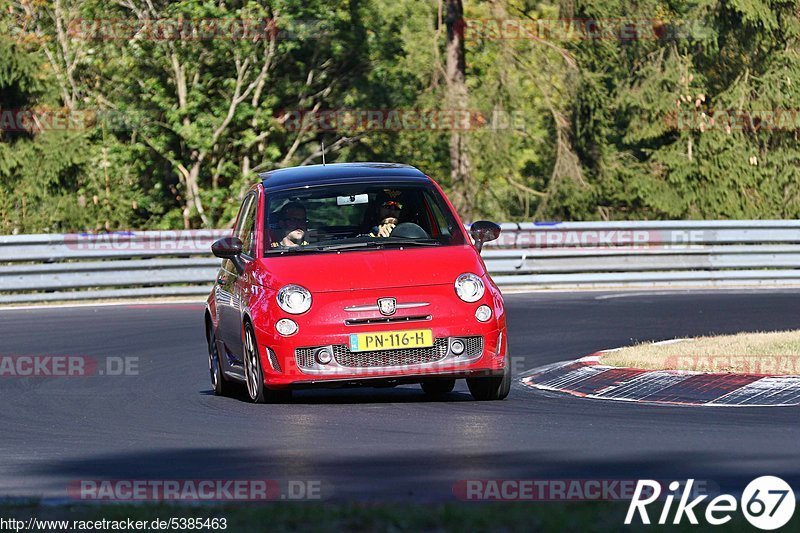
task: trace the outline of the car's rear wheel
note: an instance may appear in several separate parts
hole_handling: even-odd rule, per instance
[[[422,382],[421,387],[425,394],[432,397],[441,397],[453,391],[455,384],[455,379],[442,379],[438,380],[434,380]]]
[[[511,380],[511,368],[507,357],[502,376],[498,376],[477,378],[468,378],[466,381],[471,394],[475,400],[482,401],[502,400],[506,398],[510,392]]]
[[[226,379],[223,372],[221,364],[221,360],[215,334],[213,327],[210,327],[207,335],[208,351],[208,361],[211,384],[215,394],[219,396],[226,396],[232,393],[233,384]]]
[[[245,327],[244,357],[245,375],[248,394],[251,401],[255,403],[276,403],[288,401],[291,397],[291,390],[275,390],[267,388],[264,383],[263,372],[254,332],[248,323]]]

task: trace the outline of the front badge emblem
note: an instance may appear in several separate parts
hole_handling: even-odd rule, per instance
[[[378,304],[379,310],[382,315],[387,316],[393,315],[396,311],[396,298],[382,298],[378,300]]]

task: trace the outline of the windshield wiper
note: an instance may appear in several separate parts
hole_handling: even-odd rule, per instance
[[[401,240],[388,240],[381,244],[391,244],[403,246],[405,245],[428,246],[439,246],[442,244],[438,241],[406,239]]]
[[[377,242],[373,241],[366,241],[364,242],[348,243],[344,244],[332,245],[322,247],[321,250],[326,251],[333,251],[351,249],[376,246],[381,246],[382,243]]]
[[[379,240],[353,243],[326,246],[321,249],[324,251],[334,251],[352,249],[371,247],[401,246],[439,246],[442,244],[437,241],[415,240],[411,239],[393,240],[389,238]]]
[[[265,253],[270,254],[297,253],[304,252],[320,252],[337,251],[364,248],[380,248],[388,246],[441,246],[441,242],[426,240],[400,239],[383,238],[380,240],[355,242],[322,246],[308,246],[284,247],[272,248]]]
[[[321,247],[316,246],[301,245],[303,246],[283,247],[279,247],[271,248],[265,252],[267,254],[291,253],[321,251]]]

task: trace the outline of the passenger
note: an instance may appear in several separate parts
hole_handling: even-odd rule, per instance
[[[307,215],[306,208],[299,202],[289,202],[282,207],[278,213],[278,223],[281,233],[277,241],[271,243],[271,247],[292,247],[304,245],[309,245],[305,239],[307,232]]]

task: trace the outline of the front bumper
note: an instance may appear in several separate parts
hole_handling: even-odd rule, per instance
[[[453,377],[457,378],[496,375],[501,374],[506,363],[506,349],[505,328],[490,327],[466,332],[461,327],[453,331],[440,327],[432,327],[436,345],[429,349],[416,348],[403,350],[364,352],[349,352],[342,335],[321,337],[291,337],[275,342],[274,334],[268,336],[257,328],[257,335],[266,385],[273,388],[308,386],[329,384],[336,386],[353,385],[391,380],[402,380],[406,383],[423,381],[430,378]],[[320,364],[315,357],[316,351],[322,348],[333,349],[334,355],[328,364]],[[454,353],[453,345],[457,339],[463,341],[467,348],[460,354]],[[410,353],[423,350],[434,351],[434,355],[426,359]]]
[[[506,363],[505,313],[500,293],[488,287],[483,299],[470,304],[460,302],[451,286],[428,286],[422,290],[418,287],[392,289],[391,296],[397,300],[397,312],[391,318],[383,317],[373,308],[376,299],[387,295],[382,292],[355,291],[315,294],[312,310],[303,315],[287,315],[266,299],[254,323],[266,386],[273,388],[354,384],[379,381],[388,382],[401,379],[406,383],[440,377],[463,377],[501,374]],[[349,334],[395,331],[431,329],[435,346],[425,353],[409,353],[415,349],[367,352],[349,352]],[[276,332],[274,325],[280,318],[290,318],[298,324],[299,331],[294,335],[285,338]],[[315,362],[314,351],[325,346],[334,352],[331,363],[322,365]],[[475,317],[475,310],[481,305],[488,305],[493,313],[489,322],[479,322]],[[464,340],[467,349],[459,355],[453,348],[454,339]],[[475,339],[480,339],[479,349],[474,346]]]
[[[300,381],[292,383],[288,387],[292,389],[329,388],[362,387],[383,387],[407,384],[413,384],[436,379],[461,379],[475,377],[489,377],[494,376],[499,377],[503,375],[503,369],[497,370],[477,369],[479,370],[462,370],[454,372],[447,372],[432,374],[418,374],[391,376],[365,377]]]

